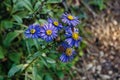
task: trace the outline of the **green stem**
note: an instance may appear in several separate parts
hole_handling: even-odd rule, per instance
[[[28,68],[30,66],[40,57],[37,57],[35,58],[26,66],[22,72],[25,72]]]

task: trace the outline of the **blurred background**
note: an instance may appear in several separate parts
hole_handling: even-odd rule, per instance
[[[120,80],[120,41],[120,23],[119,25],[120,19],[120,0],[0,0],[0,80]],[[51,44],[48,45],[46,42],[37,43],[36,40],[28,39],[27,40],[24,36],[24,32],[28,27],[30,24],[37,23],[41,25],[43,25],[49,17],[60,19],[61,15],[65,12],[67,12],[78,17],[79,18],[81,22],[77,27],[79,28],[80,34],[83,38],[83,40],[78,49],[77,48],[78,53],[74,60],[73,61],[68,63],[64,63],[60,62],[58,56],[54,54],[56,54],[56,47],[51,47],[46,49],[46,46],[50,46]],[[52,46],[54,46],[57,44],[52,44]],[[41,51],[45,53],[41,54]],[[52,53],[53,54],[48,54],[48,53]]]

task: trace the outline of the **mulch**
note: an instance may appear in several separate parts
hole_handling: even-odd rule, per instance
[[[107,7],[106,9],[101,12],[102,13],[97,14],[97,17],[88,17],[90,18],[89,21],[86,22],[86,26],[85,28],[86,32],[90,32],[91,34],[89,38],[85,38],[85,40],[87,44],[87,46],[84,51],[84,55],[81,57],[80,58],[75,67],[73,67],[73,70],[77,72],[77,74],[74,80],[120,80],[120,0],[112,0],[107,3],[106,2]]]

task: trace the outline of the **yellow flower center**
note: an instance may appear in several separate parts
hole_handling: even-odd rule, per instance
[[[30,32],[32,34],[33,34],[37,31],[35,29],[31,29]]]
[[[58,26],[60,24],[56,21],[55,21],[52,23],[56,26]]]
[[[47,30],[46,33],[47,35],[51,35],[52,34],[52,30]]]
[[[78,40],[79,38],[79,37],[78,33],[74,33],[73,32],[72,37],[74,40]]]
[[[71,56],[72,54],[72,48],[67,48],[65,52],[67,56]]]
[[[69,15],[67,16],[69,20],[73,20],[75,18],[71,15]]]

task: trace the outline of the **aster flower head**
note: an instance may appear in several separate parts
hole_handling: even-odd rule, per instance
[[[78,29],[74,28],[68,28],[66,31],[65,36],[66,34],[66,38],[65,41],[72,47],[73,46],[78,47],[82,39],[83,38],[79,36]]]
[[[58,31],[59,30],[63,27],[61,23],[58,22],[58,20],[50,18],[48,18],[48,23],[54,24],[52,25],[56,27],[57,27]]]
[[[37,24],[31,24],[33,25],[29,25],[28,29],[26,30],[24,34],[25,34],[26,38],[39,38],[40,36],[40,26]]]
[[[62,62],[66,62],[71,61],[74,57],[75,53],[76,54],[75,50],[70,47],[67,43],[62,43],[61,47],[62,45],[64,49],[64,51],[60,57],[60,59]]]
[[[51,24],[47,24],[45,25],[41,28],[40,33],[41,38],[47,41],[48,42],[52,41],[53,39],[57,37],[57,35],[58,31],[56,27],[55,27]]]
[[[77,25],[78,23],[79,25],[80,20],[79,22],[78,18],[70,14],[64,13],[62,16],[62,22],[66,23],[70,26],[73,27]]]

